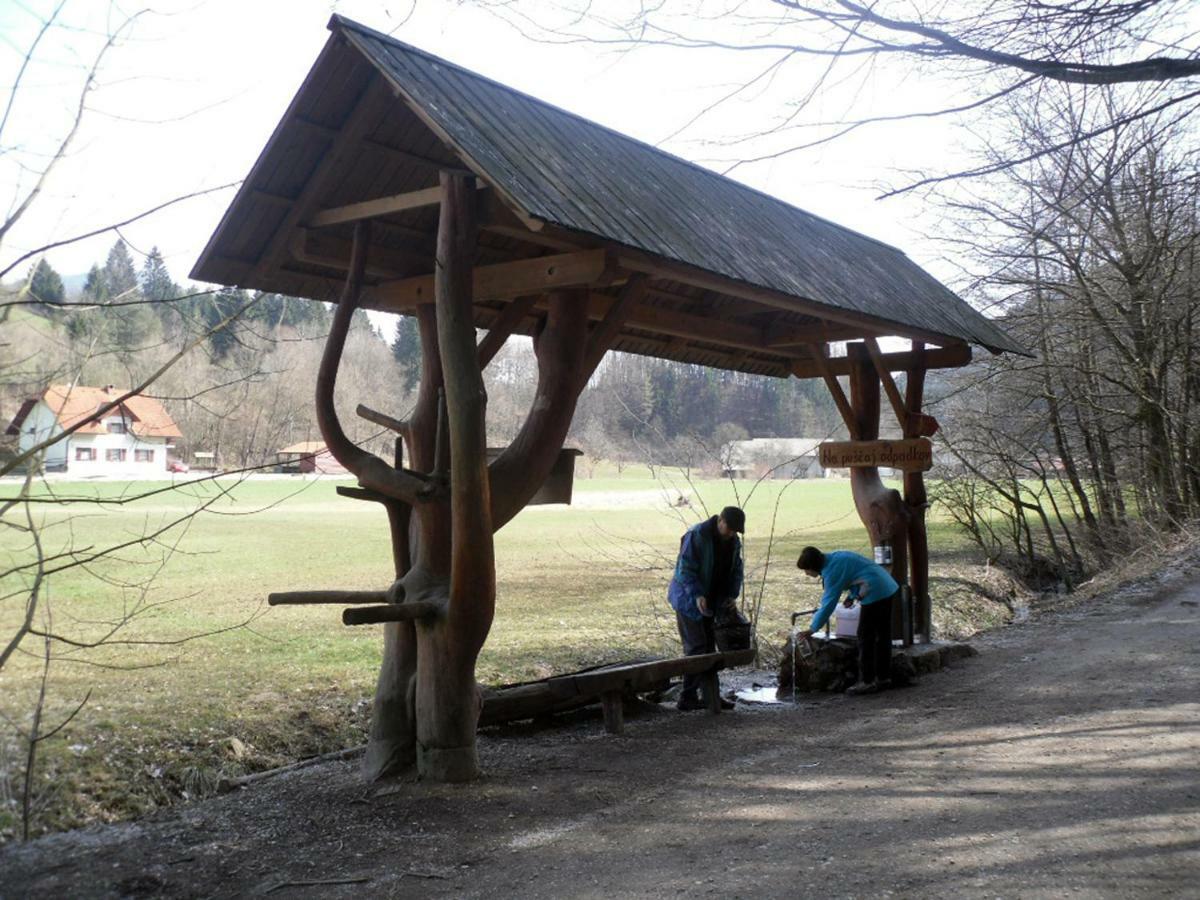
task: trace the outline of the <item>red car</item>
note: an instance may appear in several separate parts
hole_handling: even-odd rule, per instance
[[[167,466],[167,471],[173,473],[189,473],[190,467],[184,462],[177,459],[168,459]]]

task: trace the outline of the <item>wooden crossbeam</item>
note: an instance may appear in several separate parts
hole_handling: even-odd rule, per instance
[[[882,353],[883,365],[890,371],[907,371],[918,364],[927,369],[955,368],[967,365],[971,361],[972,353],[970,346],[965,344],[956,344],[947,347],[925,350],[919,362],[911,352]],[[792,363],[792,374],[800,378],[824,377],[821,367],[816,358],[803,358]],[[848,376],[851,372],[851,360],[847,357],[827,358],[826,362],[831,373],[838,376]]]
[[[851,404],[832,369],[826,356],[826,346],[822,344],[815,344],[810,346],[812,359],[832,396],[852,439],[858,441],[860,432],[857,417],[854,412]]]
[[[476,301],[507,298],[539,293],[557,288],[590,286],[611,283],[617,276],[613,269],[610,255],[604,250],[587,250],[477,267],[473,271],[473,296]],[[434,302],[434,275],[427,275],[379,284],[374,293],[377,308],[398,311],[410,309],[421,304]]]
[[[439,205],[441,196],[441,188],[436,186],[428,188],[397,194],[325,209],[312,216],[308,223],[309,227],[317,228],[369,219],[415,209]],[[487,187],[481,182],[477,182],[476,187],[481,190]]]

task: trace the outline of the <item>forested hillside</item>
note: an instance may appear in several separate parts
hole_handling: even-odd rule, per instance
[[[203,343],[168,370],[147,393],[162,398],[184,433],[177,453],[186,460],[196,451],[216,452],[223,468],[269,465],[280,447],[319,438],[311,394],[331,307],[309,300],[177,284],[156,248],[138,263],[125,243],[118,239],[102,264],[93,265],[79,294],[70,297],[58,272],[43,258],[30,273],[30,305],[9,307],[15,340],[0,352],[19,355],[6,360],[1,413],[10,418],[23,398],[56,381],[134,387],[192,341]],[[819,382],[785,381],[613,353],[597,373],[579,404],[570,441],[594,460],[715,466],[717,448],[728,440],[746,437],[821,436],[838,430],[837,412]],[[395,316],[394,336],[383,334],[392,317],[380,316],[374,322],[358,313],[337,385],[345,423],[357,429],[354,439],[381,446],[391,438],[352,414],[359,402],[403,418],[420,379],[415,318]],[[514,338],[486,371],[493,444],[511,438],[533,398],[536,366],[528,339]]]

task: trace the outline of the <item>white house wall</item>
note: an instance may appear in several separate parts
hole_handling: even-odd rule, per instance
[[[22,453],[56,435],[61,434],[62,430],[53,411],[44,403],[38,402],[20,426],[19,448]],[[49,470],[60,470],[67,464],[67,441],[59,441],[46,449],[44,455],[44,467]]]
[[[134,479],[163,479],[167,477],[168,439],[161,437],[139,437],[129,432],[93,434],[76,432],[52,445],[46,452],[45,469],[60,472],[64,467],[69,475],[81,477],[110,477]],[[38,403],[21,426],[20,447],[24,451],[51,436],[61,434],[63,430],[53,412],[45,403]],[[107,450],[126,450],[124,461],[108,461]],[[153,457],[151,462],[137,462],[137,450],[152,451]],[[79,459],[77,450],[91,448],[94,452],[94,460]],[[119,417],[111,417],[104,420],[105,427],[111,422],[120,421]]]

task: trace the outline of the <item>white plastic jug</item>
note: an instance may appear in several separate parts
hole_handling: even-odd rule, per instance
[[[848,609],[843,606],[838,607],[835,619],[835,637],[856,637],[860,618],[861,605],[857,603],[852,607]]]

